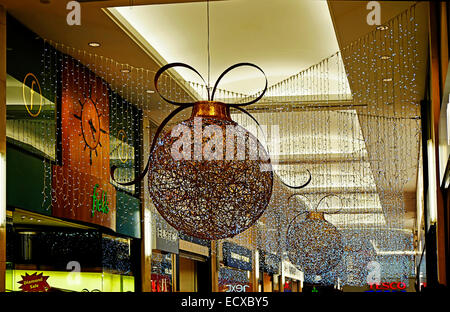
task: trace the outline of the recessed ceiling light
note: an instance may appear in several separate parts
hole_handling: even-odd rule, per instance
[[[381,31],[389,29],[389,26],[385,25],[380,25],[375,28],[378,30],[383,30]]]
[[[35,219],[32,217],[29,218],[30,222],[31,221]]]
[[[130,70],[125,68],[126,69],[121,69],[121,72],[124,73],[130,73]]]
[[[100,43],[98,42],[89,42],[88,45],[92,47],[99,47],[100,45]]]
[[[383,82],[391,82],[392,80],[392,78],[385,78],[384,77]]]
[[[37,222],[41,222],[41,220],[39,219],[37,219]]]
[[[21,219],[25,219],[25,216],[23,215],[22,214]]]

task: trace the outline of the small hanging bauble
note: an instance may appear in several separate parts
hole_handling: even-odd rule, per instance
[[[309,212],[305,219],[298,221],[298,216],[292,220],[287,232],[287,247],[289,260],[307,274],[319,275],[323,273],[331,271],[341,260],[343,252],[342,236],[335,226],[325,220],[323,212]]]
[[[161,216],[175,228],[186,234],[203,239],[220,239],[234,236],[244,231],[254,224],[264,211],[268,204],[271,196],[273,179],[269,157],[257,138],[231,120],[229,108],[225,103],[209,101],[194,103],[191,118],[176,125],[159,140],[151,156],[151,166],[149,170],[149,191],[154,204]],[[245,146],[239,146],[238,137],[245,138]],[[241,147],[245,148],[245,154],[237,154]],[[230,131],[234,131],[234,139]]]

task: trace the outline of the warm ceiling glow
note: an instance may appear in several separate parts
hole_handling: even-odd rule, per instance
[[[210,40],[211,62],[211,83],[213,83],[224,69],[238,62],[251,62],[261,67],[268,76],[269,86],[315,64],[337,52],[339,48],[328,6],[326,1],[307,0],[303,1],[293,0],[235,0],[233,1],[215,1],[210,3]],[[183,62],[195,67],[207,80],[207,19],[205,2],[152,5],[143,5],[138,8],[127,6],[107,9],[125,28],[142,41],[142,45],[148,47],[148,51],[161,63]],[[263,78],[258,71],[244,68],[235,71],[226,76],[220,88],[239,93],[250,94],[260,91],[263,85]],[[196,75],[182,69],[175,69],[183,79],[199,83],[200,81]]]

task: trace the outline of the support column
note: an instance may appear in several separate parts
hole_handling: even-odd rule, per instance
[[[141,255],[142,255],[141,262],[141,270],[142,292],[152,292],[151,277],[151,268],[152,246],[152,220],[150,199],[148,191],[148,178],[143,179],[141,194],[141,200],[142,204],[141,217],[143,221],[141,224],[141,246],[142,250]],[[142,123],[143,139],[143,149],[142,153],[143,157],[143,166],[145,166],[149,155],[150,147],[150,143],[152,139],[152,129],[151,124],[148,118],[144,118]]]
[[[218,282],[218,269],[219,271],[218,255],[219,251],[217,247],[219,245],[219,241],[211,241],[211,284],[212,282],[211,288],[212,292],[217,292],[219,291]]]
[[[440,112],[441,98],[439,65],[439,33],[437,13],[439,3],[431,2],[429,4],[429,47],[430,69],[430,89],[432,133],[432,137],[434,145],[435,159],[436,200],[437,207],[436,226],[437,252],[437,262],[438,282],[443,285],[446,285],[446,266],[445,243],[445,210],[442,192],[440,187],[439,164],[439,128]]]
[[[250,280],[253,286],[253,292],[259,292],[259,257],[256,256],[258,243],[257,237],[258,233],[257,234],[258,229],[256,225],[255,225],[253,226],[252,227],[251,233],[252,240],[252,244],[254,247],[254,249],[252,253],[252,267],[251,278]]]
[[[5,292],[6,266],[6,10],[0,3],[0,292]]]

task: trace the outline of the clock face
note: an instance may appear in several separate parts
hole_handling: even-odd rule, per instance
[[[90,92],[89,96],[85,98],[83,102],[79,100],[79,104],[81,107],[81,114],[73,113],[74,117],[80,121],[81,131],[81,135],[85,143],[84,150],[89,149],[89,153],[90,165],[92,165],[92,156],[93,152],[97,157],[98,155],[97,148],[103,147],[100,141],[101,133],[108,134],[105,130],[101,128],[101,124],[100,120],[101,114],[99,114],[96,101],[92,99],[91,92]]]

